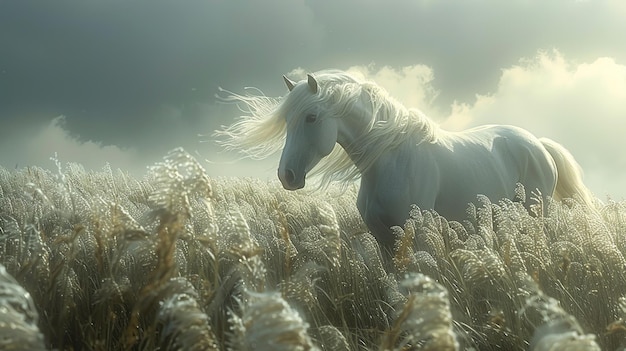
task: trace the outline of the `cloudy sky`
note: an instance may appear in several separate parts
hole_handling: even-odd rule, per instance
[[[57,153],[61,162],[78,162],[90,169],[100,169],[106,162],[139,176],[174,147],[181,146],[198,157],[211,175],[275,177],[276,157],[263,161],[238,160],[236,155],[220,152],[210,134],[221,125],[231,123],[239,113],[231,106],[215,103],[219,86],[239,93],[246,86],[259,87],[266,95],[278,96],[287,93],[280,75],[299,70],[314,71],[327,68],[358,69],[409,106],[420,108],[447,129],[459,130],[485,123],[513,124],[558,141],[570,149],[584,169],[589,187],[600,197],[626,198],[626,22],[626,2],[619,0],[512,0],[508,1],[466,0],[279,0],[117,1],[20,0],[0,2],[0,165],[8,169],[36,165],[53,168],[50,157]]]

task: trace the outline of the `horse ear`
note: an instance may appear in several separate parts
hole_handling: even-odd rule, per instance
[[[288,78],[284,75],[283,74],[283,78],[285,82],[289,91],[292,91],[296,83]]]
[[[318,84],[316,80],[311,74],[307,74],[308,82],[309,87],[314,94],[316,94],[318,91]]]

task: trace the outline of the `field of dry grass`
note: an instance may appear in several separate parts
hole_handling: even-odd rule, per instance
[[[375,238],[368,233],[355,208],[356,190],[331,189],[321,192],[286,192],[276,184],[252,179],[211,179],[193,158],[181,150],[172,151],[141,180],[117,171],[86,172],[78,165],[60,165],[57,173],[31,168],[11,171],[0,169],[0,349],[51,350],[439,350],[467,349],[486,350],[616,350],[626,347],[626,202],[609,202],[593,212],[575,202],[538,204],[548,207],[548,216],[532,216],[517,202],[480,200],[480,206],[470,208],[464,222],[449,222],[435,214],[413,209],[404,228],[394,228],[400,238],[394,259],[382,260]]]

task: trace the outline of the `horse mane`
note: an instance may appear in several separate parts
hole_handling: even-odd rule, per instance
[[[320,90],[314,97],[303,90],[294,90],[282,98],[273,98],[262,95],[230,93],[223,101],[237,103],[241,111],[245,113],[232,125],[216,132],[217,136],[225,137],[225,140],[217,141],[228,150],[235,150],[254,159],[262,159],[282,149],[286,135],[285,112],[302,110],[321,104],[327,109],[324,118],[340,118],[364,107],[360,103],[362,94],[366,94],[372,106],[364,106],[371,111],[373,116],[368,127],[368,133],[351,147],[352,153],[358,156],[358,160],[352,160],[340,145],[335,145],[334,150],[313,169],[312,174],[321,176],[320,186],[325,187],[333,181],[338,181],[347,184],[359,178],[360,174],[370,168],[381,154],[402,144],[410,137],[418,144],[424,142],[435,142],[438,138],[439,127],[419,110],[406,108],[375,83],[344,71],[332,70],[324,70],[313,74],[319,84]],[[355,166],[354,161],[358,161],[359,169]]]

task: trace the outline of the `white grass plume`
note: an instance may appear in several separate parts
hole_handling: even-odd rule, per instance
[[[157,323],[162,325],[160,333],[160,342],[163,348],[169,350],[197,351],[204,350],[219,350],[214,337],[208,317],[202,310],[197,301],[198,297],[193,292],[173,294],[160,304],[159,311],[156,318]]]
[[[403,350],[407,349],[424,350],[458,350],[459,346],[453,328],[453,319],[451,314],[447,290],[432,279],[422,274],[412,274],[401,280],[400,287],[406,296],[406,303],[396,312],[397,316],[393,327],[388,333],[381,346],[382,350]]]
[[[539,293],[527,299],[527,304],[521,312],[522,316],[528,318],[528,314],[539,314],[541,318],[530,342],[529,350],[534,351],[600,351],[601,349],[595,340],[595,336],[590,334],[585,334],[576,319],[563,310],[555,299]]]
[[[0,349],[5,350],[46,350],[44,343],[44,338],[38,327],[39,316],[32,299],[29,293],[23,289],[13,277],[7,273],[4,265],[0,264]]]
[[[313,343],[307,331],[308,325],[296,311],[277,293],[270,292],[260,293],[247,292],[246,301],[242,303],[243,314],[239,316],[233,313],[231,317],[231,322],[233,326],[236,350],[249,351],[296,351],[319,350]]]

